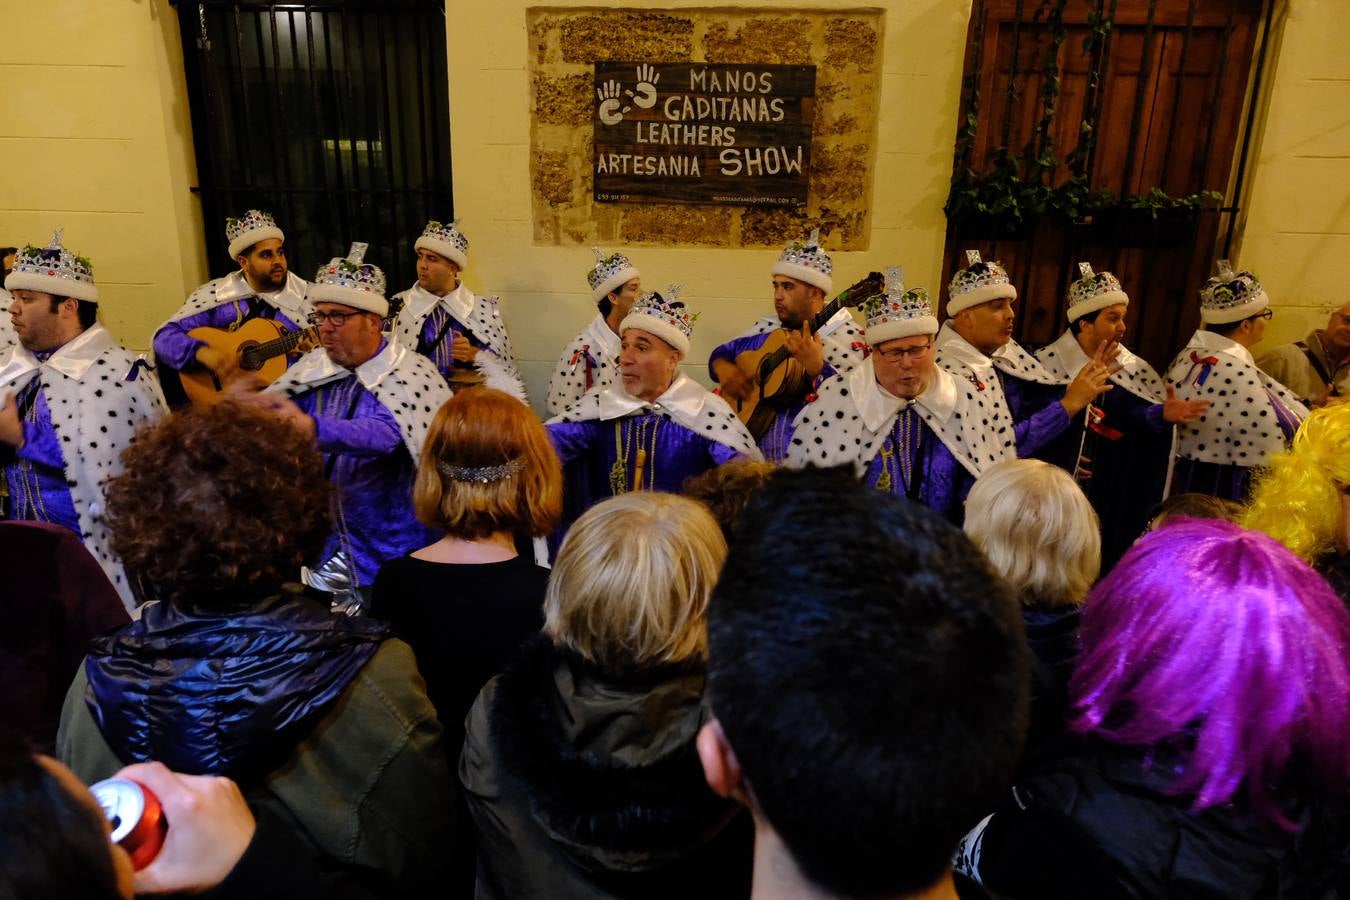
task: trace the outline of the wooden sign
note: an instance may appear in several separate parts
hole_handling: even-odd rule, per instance
[[[595,63],[594,162],[594,200],[606,202],[654,201],[769,206],[801,206],[807,202],[812,120],[814,113],[815,66],[804,66],[604,61]]]

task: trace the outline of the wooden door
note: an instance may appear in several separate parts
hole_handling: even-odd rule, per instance
[[[946,278],[963,264],[966,249],[976,249],[1006,265],[1020,291],[1017,339],[1033,348],[1054,340],[1065,329],[1065,291],[1081,260],[1116,273],[1130,296],[1127,343],[1156,366],[1165,365],[1198,324],[1198,288],[1210,272],[1221,231],[1237,211],[1230,183],[1240,141],[1245,140],[1254,47],[1261,24],[1261,0],[1118,0],[1099,4],[1075,0],[1063,4],[1063,39],[1054,56],[1060,83],[1053,116],[1046,122],[1042,95],[1053,32],[1045,14],[1056,4],[1008,0],[988,0],[974,4],[966,57],[967,109],[978,102],[978,120],[964,167],[978,174],[990,172],[998,148],[1029,155],[1048,148],[1059,161],[1042,176],[1050,187],[1059,187],[1081,172],[1091,187],[1133,197],[1157,188],[1176,198],[1214,189],[1225,197],[1221,208],[1204,211],[1189,224],[1166,217],[1156,226],[1147,212],[1115,214],[1116,228],[1103,227],[1104,214],[1076,222],[1055,213],[1043,216],[1022,235],[964,234],[961,220],[949,222],[944,267]],[[1093,28],[1093,14],[1099,11],[1113,18],[1104,36]],[[1080,144],[1089,133],[1097,137],[1089,153]]]

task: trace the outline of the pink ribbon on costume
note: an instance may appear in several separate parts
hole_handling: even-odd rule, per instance
[[[589,353],[589,345],[585,344],[579,349],[573,353],[570,362],[573,372],[579,361],[585,360],[586,366],[585,374],[586,380],[585,388],[587,392],[593,387],[593,370],[597,365],[596,361]]]
[[[870,346],[864,341],[854,341],[850,343],[850,348],[855,351],[860,351],[865,359],[870,356],[871,350]]]
[[[1212,370],[1213,366],[1217,365],[1219,361],[1216,356],[1200,357],[1196,351],[1191,351],[1190,358],[1192,365],[1184,381],[1190,380],[1195,373],[1197,367],[1201,368],[1200,373],[1192,383],[1195,387],[1202,386]]]

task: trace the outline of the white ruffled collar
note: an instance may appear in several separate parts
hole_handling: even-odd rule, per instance
[[[307,294],[308,283],[292,272],[288,272],[285,286],[280,291],[261,294],[253,289],[241,271],[235,271],[225,278],[222,284],[217,288],[215,296],[218,302],[226,302],[253,297],[261,297],[282,311],[296,324],[300,324]]]
[[[296,363],[288,375],[298,384],[313,385],[354,374],[367,390],[372,390],[396,369],[409,351],[396,341],[386,340],[382,349],[369,359],[353,370],[341,366],[332,361],[327,352],[321,347],[312,351]]]
[[[453,291],[439,297],[422,288],[416,282],[405,294],[407,307],[418,320],[424,319],[438,305],[443,305],[449,314],[462,324],[466,324],[474,309],[476,297],[461,281]]]
[[[994,368],[992,359],[961,337],[951,326],[949,320],[944,322],[935,340],[935,348],[944,355],[964,364],[979,373],[992,375]]]
[[[603,315],[598,314],[583,331],[583,338],[598,346],[604,354],[596,354],[598,360],[603,355],[617,360],[621,347],[621,341],[619,336],[612,331]]]
[[[912,403],[929,411],[945,424],[956,408],[956,384],[951,374],[936,366],[929,382],[920,396],[911,401],[896,397],[884,389],[877,381],[872,357],[870,356],[848,375],[850,392],[864,424],[869,432],[876,433],[885,428],[890,421]]]
[[[1249,349],[1230,338],[1202,328],[1196,331],[1188,344],[1188,349],[1199,349],[1212,352],[1224,353],[1241,361],[1251,366],[1255,366],[1255,361]]]
[[[111,336],[101,324],[95,324],[59,348],[46,361],[39,361],[35,355],[21,344],[15,345],[8,359],[0,369],[0,384],[10,384],[24,375],[45,366],[77,381],[81,379],[98,357],[115,344]]]
[[[599,394],[599,417],[603,422],[638,413],[645,413],[663,410],[682,423],[696,421],[712,394],[688,376],[680,372],[665,392],[652,402],[644,401],[627,393],[620,378]]]

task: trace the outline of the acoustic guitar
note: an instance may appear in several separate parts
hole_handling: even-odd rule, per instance
[[[808,392],[812,380],[803,367],[792,358],[786,346],[788,330],[781,328],[771,333],[758,349],[745,351],[736,356],[735,365],[751,379],[752,390],[742,401],[723,396],[757,441],[767,432],[778,413],[802,401]],[[879,272],[873,272],[838,295],[810,320],[810,329],[813,335],[842,308],[853,308],[884,289],[884,278]]]
[[[254,374],[267,385],[275,381],[288,369],[285,356],[307,340],[318,340],[318,330],[312,327],[288,333],[278,322],[264,318],[254,318],[232,331],[209,327],[199,327],[188,332],[189,336],[235,360],[239,369]],[[195,407],[212,407],[223,398],[223,386],[214,372],[204,367],[196,366],[179,373],[181,383],[188,400]]]

